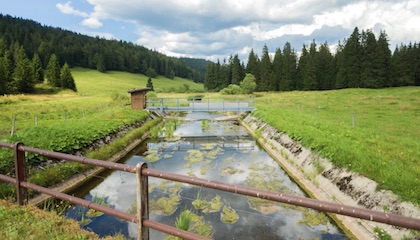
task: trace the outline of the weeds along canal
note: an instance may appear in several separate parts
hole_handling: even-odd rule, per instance
[[[157,138],[150,138],[143,142],[125,158],[124,163],[135,166],[139,162],[147,162],[149,168],[202,178],[292,194],[305,197],[305,193],[288,176],[271,156],[265,152],[237,121],[215,121],[211,120],[224,115],[218,114],[194,112],[187,114],[186,118],[195,120],[169,124],[164,127]],[[345,235],[337,228],[325,214],[305,208],[282,204],[210,189],[153,178],[149,178],[149,201],[150,219],[176,227],[176,218],[190,218],[189,230],[214,239],[348,239]],[[75,192],[77,196],[124,211],[135,213],[136,185],[136,175],[131,173],[115,171],[105,173]],[[84,228],[91,230],[102,236],[120,233],[131,239],[137,239],[136,225],[105,214],[101,215],[93,211],[89,211],[80,206],[75,206],[67,211],[66,216],[80,221]],[[176,239],[163,233],[150,230],[150,239]]]

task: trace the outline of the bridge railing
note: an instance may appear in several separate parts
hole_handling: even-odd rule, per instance
[[[228,100],[224,99],[216,98],[196,99],[194,98],[190,100],[183,98],[157,98],[153,99],[147,99],[146,108],[151,110],[170,111],[234,111],[238,112],[251,111],[254,109],[254,100],[255,99],[251,98],[247,100],[233,99]]]
[[[146,162],[139,163],[135,166],[92,159],[66,154],[48,151],[44,150],[25,146],[21,143],[12,144],[0,142],[0,146],[14,150],[15,170],[16,178],[0,174],[0,180],[11,184],[15,184],[16,188],[16,198],[19,205],[27,204],[27,189],[31,189],[38,192],[95,210],[100,211],[124,220],[132,222],[137,224],[138,235],[138,239],[146,240],[149,239],[149,228],[154,229],[168,234],[186,239],[209,239],[204,237],[170,226],[149,219],[148,192],[148,178],[152,177],[185,183],[189,184],[257,198],[309,208],[324,212],[333,213],[387,224],[416,230],[420,230],[420,219],[389,213],[380,212],[367,209],[329,202],[282,193],[258,189],[240,185],[229,184],[222,182],[180,175],[148,168]],[[27,173],[25,163],[25,152],[37,154],[51,158],[76,162],[122,171],[133,173],[137,174],[137,214],[133,215],[104,206],[97,204],[93,202],[62,193],[27,182]]]

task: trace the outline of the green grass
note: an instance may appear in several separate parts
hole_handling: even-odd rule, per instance
[[[12,119],[16,115],[15,128],[15,132],[35,126],[35,120],[36,118],[39,126],[44,125],[48,125],[52,122],[61,122],[67,120],[74,119],[78,120],[88,117],[97,113],[107,111],[112,108],[129,109],[130,97],[127,91],[136,88],[144,88],[147,83],[147,77],[143,75],[121,72],[114,72],[102,73],[93,70],[81,68],[74,68],[71,73],[75,79],[78,91],[76,94],[70,90],[53,90],[49,91],[49,87],[42,84],[37,85],[37,92],[53,92],[49,94],[23,95],[13,95],[0,97],[0,141],[10,135],[12,127]],[[192,91],[203,91],[203,84],[198,84],[188,80],[179,78],[169,79],[160,76],[152,81],[156,91],[165,91],[171,89],[176,90],[186,83]],[[114,112],[115,116],[119,112]]]
[[[115,237],[111,237],[101,238],[97,235],[86,230],[81,229],[78,222],[60,216],[53,212],[49,212],[41,210],[33,206],[20,207],[5,200],[0,200],[0,217],[1,223],[0,234],[3,239],[124,239],[123,235],[118,235]]]
[[[405,87],[401,88],[377,89],[352,89],[329,91],[301,92],[268,93],[256,99],[256,110],[254,115],[280,130],[286,132],[293,138],[301,141],[303,145],[312,149],[331,160],[336,166],[344,167],[368,177],[379,183],[381,189],[390,189],[404,200],[420,203],[420,98],[420,87]],[[354,113],[354,128],[351,120]]]

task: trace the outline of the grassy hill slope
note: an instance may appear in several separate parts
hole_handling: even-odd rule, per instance
[[[327,91],[268,93],[256,99],[257,110],[255,114],[263,120],[278,129],[287,133],[292,137],[302,142],[304,146],[312,149],[332,161],[334,165],[347,168],[375,180],[379,184],[381,189],[388,189],[399,195],[405,200],[420,204],[420,99],[420,87],[402,87],[400,88],[374,89],[351,89]]]

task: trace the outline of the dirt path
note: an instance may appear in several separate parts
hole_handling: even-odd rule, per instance
[[[389,191],[376,191],[378,184],[370,179],[344,169],[334,167],[329,160],[322,158],[316,154],[305,148],[298,142],[291,139],[286,134],[279,131],[258,119],[248,115],[243,119],[242,124],[279,163],[284,169],[310,196],[319,200],[334,202],[347,205],[366,208],[378,211],[384,211],[384,209],[392,213],[411,217],[420,218],[420,208],[410,203],[401,201],[398,197]],[[375,226],[383,229],[395,239],[401,239],[405,237],[414,237],[411,231],[394,227],[389,225],[333,214],[330,215],[350,238],[359,239],[379,239],[374,232]],[[255,133],[257,130],[263,134],[258,134],[259,139]]]

